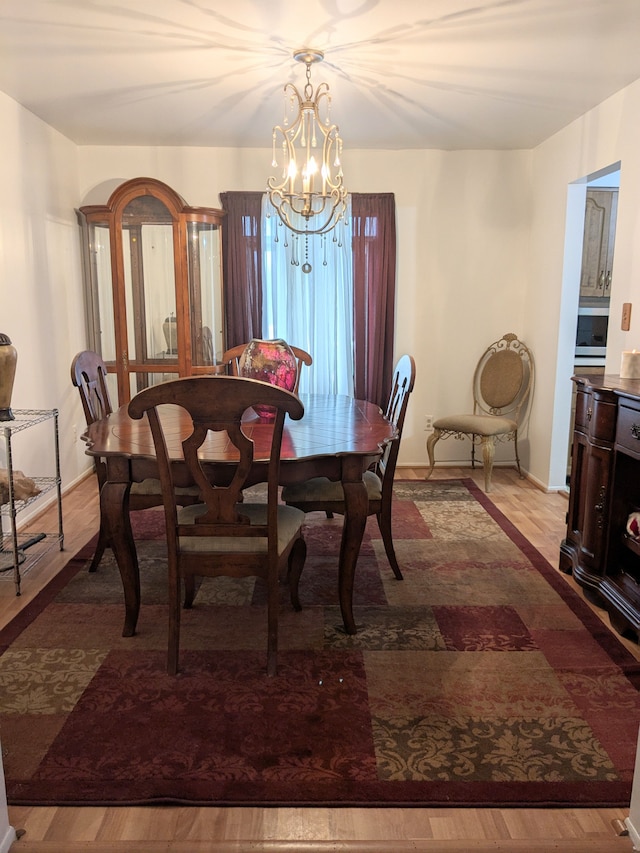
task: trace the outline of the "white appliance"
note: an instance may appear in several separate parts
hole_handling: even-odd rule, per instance
[[[587,305],[581,304],[578,309],[575,354],[576,365],[586,366],[603,366],[605,362],[608,324],[609,320],[609,308],[608,300],[602,305],[595,304]]]

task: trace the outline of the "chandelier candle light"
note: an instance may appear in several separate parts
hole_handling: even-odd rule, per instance
[[[310,77],[312,64],[324,60],[323,51],[306,48],[293,52],[294,59],[306,65],[306,82],[302,95],[292,83],[285,84],[285,116],[282,124],[273,128],[273,167],[278,168],[277,148],[279,139],[283,160],[281,178],[271,176],[268,180],[269,198],[285,226],[297,234],[324,234],[332,230],[343,217],[346,209],[347,192],[344,186],[341,162],[342,142],[338,127],[330,121],[331,97],[327,83],[320,83],[314,92]],[[287,114],[288,110],[298,113],[290,124]]]

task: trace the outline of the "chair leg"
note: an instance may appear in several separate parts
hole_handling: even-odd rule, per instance
[[[398,563],[395,552],[392,535],[391,518],[390,513],[381,512],[376,514],[379,529],[381,533],[387,557],[395,576],[399,580],[403,580],[403,576]]]
[[[435,446],[442,434],[441,430],[435,429],[433,433],[429,437],[427,441],[427,451],[430,463],[430,467],[424,479],[429,479],[433,471],[435,464],[435,456],[434,452]]]
[[[524,477],[521,470],[519,457],[518,446],[518,442],[517,429],[514,433],[514,445],[516,464],[517,470],[520,478],[523,479]]]
[[[267,677],[275,677],[277,673],[278,620],[279,600],[279,583],[278,568],[276,564],[275,568],[270,566],[269,575],[267,579],[268,587],[267,630]]]
[[[301,537],[295,543],[290,554],[288,564],[288,571],[287,575],[290,589],[290,597],[293,609],[299,612],[302,608],[299,598],[299,581],[305,564],[307,549],[306,543]]]
[[[180,631],[181,604],[180,600],[181,590],[181,584],[177,566],[171,566],[171,557],[168,571],[169,579],[168,587],[169,597],[169,619],[168,642],[168,660],[167,667],[169,675],[176,675],[178,671]]]
[[[492,436],[483,436],[482,439],[483,463],[484,471],[485,491],[490,492],[491,478],[495,451],[495,438]]]
[[[184,578],[184,609],[189,609],[192,607],[195,596],[196,586],[196,581],[195,576],[189,575]]]
[[[96,571],[101,560],[105,550],[109,543],[102,520],[101,521],[96,548],[90,565],[88,571],[92,573]]]

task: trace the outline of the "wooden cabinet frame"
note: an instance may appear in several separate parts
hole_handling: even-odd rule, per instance
[[[222,294],[222,226],[224,214],[220,209],[190,207],[173,189],[153,178],[136,178],[120,185],[104,205],[82,206],[78,212],[83,237],[89,346],[103,357],[110,373],[116,374],[119,405],[125,403],[139,390],[164,378],[216,371],[216,356],[226,348]],[[168,300],[167,317],[174,315],[177,342],[176,351],[149,345],[149,339],[161,339],[161,318],[150,316],[149,305],[155,288]],[[156,261],[162,274],[160,283],[145,268],[145,240],[147,231],[154,228],[160,233],[165,225],[171,227],[171,238],[158,249]],[[96,238],[99,229],[103,239],[108,233],[108,248]],[[100,262],[97,256],[101,249],[103,254]]]

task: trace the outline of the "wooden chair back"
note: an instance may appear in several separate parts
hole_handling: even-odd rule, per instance
[[[89,350],[79,352],[74,358],[71,367],[71,377],[73,385],[78,388],[86,420],[87,426],[112,413],[112,408],[106,379],[108,371],[103,360],[96,352]],[[140,483],[133,483],[129,491],[129,510],[141,510],[159,506],[162,502],[159,480],[148,479]],[[98,542],[88,571],[95,573],[106,548],[110,545],[105,529],[104,520],[101,515]],[[179,488],[177,492],[183,505],[194,503],[200,499],[197,489]],[[94,462],[99,491],[107,480],[107,470],[105,460],[96,458]]]
[[[282,559],[288,557],[290,546],[284,547],[279,522],[279,477],[280,455],[285,415],[299,420],[305,409],[297,396],[276,386],[250,379],[220,375],[181,378],[147,388],[136,395],[129,404],[129,415],[134,418],[148,417],[154,441],[165,512],[169,573],[169,586],[172,599],[169,650],[169,672],[177,672],[180,578],[224,575],[235,577],[256,576],[266,578],[269,589],[269,674],[275,673],[275,634],[277,624],[278,582]],[[182,457],[190,482],[199,487],[202,503],[177,511],[173,467],[163,426],[161,407],[168,404],[180,407],[189,419],[189,435],[181,444]],[[268,454],[267,507],[243,503],[243,489],[249,485],[255,450],[253,435],[256,422],[261,436],[260,454]],[[200,452],[204,445],[221,450],[229,461],[221,475],[208,468]],[[256,405],[273,407],[276,412],[273,424],[259,423],[251,410]],[[284,531],[294,542],[298,532]],[[187,597],[192,596],[192,584],[187,587]]]
[[[89,350],[79,352],[74,358],[71,367],[71,379],[74,386],[78,388],[85,416],[87,426],[111,413],[112,409],[106,380],[107,374],[107,369],[103,360],[96,352]]]
[[[388,500],[390,502],[392,497],[393,483],[404,423],[410,395],[414,388],[416,372],[415,360],[412,356],[405,354],[398,361],[394,370],[391,393],[385,411],[385,415],[394,426],[396,433],[394,437],[387,445],[377,464],[377,472],[382,482],[382,501]]]
[[[367,515],[376,515],[389,563],[396,577],[402,579],[402,574],[393,546],[392,522],[393,483],[404,423],[410,395],[414,387],[416,371],[414,358],[408,354],[399,359],[394,370],[391,392],[385,412],[386,416],[395,427],[394,436],[385,446],[381,455],[373,467],[364,472],[363,479],[368,495]],[[282,490],[282,498],[288,505],[297,507],[305,512],[324,511],[330,519],[336,513],[344,515],[346,510],[342,482],[332,481],[325,477],[315,477],[305,482],[288,485]]]

